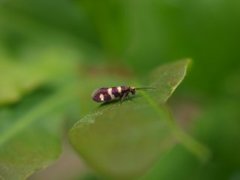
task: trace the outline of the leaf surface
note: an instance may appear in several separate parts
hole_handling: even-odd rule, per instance
[[[104,175],[116,178],[125,178],[130,179],[146,172],[155,162],[161,155],[175,145],[177,139],[173,131],[176,131],[175,126],[172,126],[172,119],[165,107],[158,105],[164,103],[170,96],[183,79],[185,75],[189,61],[185,60],[163,66],[154,71],[150,78],[152,80],[149,84],[157,89],[151,91],[141,92],[137,96],[125,101],[122,103],[112,103],[105,105],[99,107],[97,111],[84,117],[76,123],[71,130],[69,135],[72,144],[78,153],[84,157],[88,164],[89,164],[100,173]]]

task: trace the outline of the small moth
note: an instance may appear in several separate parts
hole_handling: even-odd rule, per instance
[[[111,101],[120,99],[122,101],[129,96],[130,92],[133,96],[134,94],[135,96],[136,90],[147,89],[153,89],[151,88],[138,88],[127,86],[120,86],[116,87],[112,87],[108,88],[106,87],[100,88],[94,91],[92,95],[92,99],[97,102],[109,102]]]

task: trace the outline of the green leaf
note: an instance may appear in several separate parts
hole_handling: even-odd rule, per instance
[[[50,164],[57,159],[61,152],[60,133],[64,113],[69,105],[73,102],[77,95],[73,91],[74,87],[66,83],[67,88],[63,89],[56,93],[43,93],[39,92],[33,95],[14,107],[2,108],[0,112],[0,178],[7,179],[24,179],[31,175],[35,171],[48,166]]]
[[[175,148],[158,161],[154,167],[149,171],[143,179],[148,180],[148,179],[155,180],[161,179],[176,180],[180,180],[193,179],[198,180],[205,179],[203,180],[222,179],[238,179],[238,171],[240,164],[240,159],[239,155],[240,147],[239,140],[240,142],[240,120],[239,122],[240,114],[239,109],[240,103],[234,99],[229,98],[224,100],[222,98],[219,102],[214,101],[214,102],[205,106],[205,111],[198,118],[194,120],[192,126],[194,127],[192,130],[195,136],[197,136],[199,140],[208,146],[211,151],[213,158],[209,159],[209,161],[204,164],[199,163],[194,156],[186,152],[187,151],[180,146]]]
[[[240,150],[240,120],[240,114],[239,110],[240,104],[236,97],[224,98],[209,104],[205,107],[205,112],[195,122],[194,131],[195,135],[211,149],[213,157],[209,163],[208,163],[198,171],[196,177],[199,177],[199,179],[208,179],[206,180],[215,179],[229,179],[234,178],[238,179],[238,172],[240,165],[240,158],[239,154]]]
[[[42,75],[39,75],[36,71],[37,65],[35,69],[34,66],[30,66],[26,64],[21,63],[10,60],[8,60],[4,57],[0,57],[1,61],[0,62],[0,70],[2,75],[0,78],[0,105],[2,105],[16,102],[20,100],[23,94],[30,92],[38,87],[45,79]]]
[[[0,70],[1,74],[0,79],[0,105],[12,104],[20,101],[24,95],[28,94],[43,85],[50,82],[54,84],[58,83],[57,79],[62,79],[67,77],[73,74],[73,69],[76,64],[77,54],[75,51],[59,46],[53,46],[55,47],[49,46],[45,48],[27,48],[22,52],[23,54],[19,59],[15,59],[8,54],[3,51],[0,45]],[[68,61],[65,60],[68,59]]]
[[[80,120],[73,128],[70,135],[71,140],[74,146],[87,161],[95,168],[101,172],[114,176],[125,178],[129,176],[132,177],[142,172],[140,171],[147,169],[159,155],[163,151],[173,144],[173,137],[169,134],[169,130],[166,125],[161,123],[158,118],[157,113],[148,104],[144,105],[144,102],[141,102],[141,106],[134,104],[137,102],[133,102],[127,102],[122,104],[121,106],[117,105],[112,105],[112,107],[104,108],[96,113],[87,116]],[[162,141],[160,144],[159,140]]]
[[[183,79],[189,63],[189,59],[160,67],[150,76],[152,80],[149,84],[153,85],[156,89],[152,91],[141,92],[138,96],[122,103],[112,103],[101,107],[93,113],[86,116],[77,122],[71,130],[69,134],[71,142],[76,150],[87,162],[91,166],[97,171],[103,175],[118,178],[131,178],[136,177],[146,172],[156,161],[162,154],[170,149],[175,145],[177,141],[181,142],[186,148],[200,158],[204,158],[206,156],[204,147],[183,132],[174,122],[167,109],[163,106],[159,106],[159,102],[164,103],[170,96]]]
[[[4,145],[0,147],[0,177],[4,179],[25,179],[37,170],[47,167],[50,164],[57,159],[61,152],[61,148],[59,138],[59,133],[54,133],[49,130],[45,127],[44,127],[42,123],[35,123],[34,127],[32,125],[22,131],[18,133],[12,138],[8,140]],[[60,130],[60,123],[63,117],[59,117],[47,116],[49,117],[38,119],[44,123],[47,121],[53,121],[51,122],[52,125],[54,121],[56,128],[57,126]]]
[[[161,66],[153,71],[150,75],[149,81],[151,82],[149,87],[154,87],[158,90],[152,92],[155,94],[151,94],[161,103],[165,103],[167,100],[172,94],[178,86],[183,80],[186,75],[187,71],[188,68],[191,62],[190,58],[185,60],[180,61],[170,64]]]
[[[46,167],[59,157],[61,152],[60,133],[65,114],[75,105],[78,100],[78,87],[76,75],[77,60],[79,56],[78,52],[71,48],[61,45],[48,45],[42,48],[36,46],[24,47],[18,58],[11,56],[7,53],[0,54],[0,68],[2,75],[0,78],[0,104],[2,105],[0,111],[0,179],[25,179],[38,170]],[[5,104],[12,104],[8,106]]]
[[[195,179],[195,175],[198,170],[203,166],[203,163],[199,162],[199,161],[182,146],[178,145],[170,151],[165,154],[158,161],[142,178],[139,179],[144,180],[149,180],[147,179],[156,180],[162,179],[173,180],[178,180]]]

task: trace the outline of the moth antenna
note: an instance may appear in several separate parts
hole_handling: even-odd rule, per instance
[[[157,88],[151,87],[139,87],[134,89],[139,90],[146,90],[155,89]]]

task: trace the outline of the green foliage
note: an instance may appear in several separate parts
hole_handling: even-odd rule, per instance
[[[70,78],[67,76],[73,76],[71,72],[69,75],[69,71],[75,68],[76,59],[77,55],[74,50],[65,50],[65,54],[61,53],[63,47],[53,47],[49,45],[48,47],[40,50],[36,48],[29,48],[24,49],[21,56],[17,60],[9,55],[6,51],[2,51],[0,58],[0,69],[1,73],[0,82],[0,105],[11,104],[20,101],[23,95],[28,94],[43,85],[48,83],[57,84],[61,76],[64,78]],[[69,59],[65,62],[65,57]],[[30,53],[25,51],[32,51]]]
[[[27,58],[23,56],[25,61],[15,62],[14,58],[8,59],[2,57],[1,64],[2,71],[0,91],[2,95],[0,99],[1,105],[16,103],[13,105],[3,106],[0,110],[0,178],[7,179],[25,179],[37,170],[41,169],[46,167],[59,157],[61,153],[61,147],[60,138],[64,115],[68,110],[70,105],[75,103],[77,96],[75,91],[77,88],[74,67],[76,63],[73,51],[66,53],[70,61],[64,62],[64,55],[61,55],[58,48],[47,48],[47,49],[37,50],[41,52],[41,56],[35,53],[35,60],[39,57],[42,61],[31,61],[32,56],[29,53]]]
[[[178,180],[193,179],[198,180],[205,179],[209,180],[214,179],[220,179],[222,180],[230,178],[234,179],[238,179],[239,177],[238,171],[240,166],[239,162],[240,162],[238,154],[240,148],[238,143],[240,139],[239,130],[239,114],[238,110],[239,104],[228,99],[224,101],[224,103],[215,104],[215,106],[210,106],[206,107],[207,111],[198,118],[194,125],[193,131],[198,140],[202,142],[206,145],[211,149],[212,156],[208,161],[203,164],[199,163],[192,155],[186,152],[186,150],[179,146],[166,153],[164,157],[159,160],[156,164],[142,179],[165,179]]]
[[[79,2],[80,6],[91,18],[89,21],[93,24],[97,32],[97,36],[105,53],[114,57],[117,56],[116,60],[121,59],[138,72],[145,73],[156,66],[161,62],[177,59],[180,57],[191,57],[194,59],[195,69],[189,78],[188,83],[195,91],[200,91],[212,96],[219,96],[218,89],[221,88],[222,81],[234,71],[240,70],[237,65],[239,60],[238,47],[239,38],[237,33],[240,29],[240,23],[236,17],[240,17],[239,9],[240,3],[234,0],[224,1],[218,1],[212,0],[195,2],[186,0],[176,1],[146,0],[131,1],[123,0],[104,0],[100,2],[96,2],[92,0],[84,0]],[[203,69],[209,83],[203,77]]]
[[[139,179],[143,180],[147,180],[150,179],[154,180],[163,179],[178,180],[195,179],[196,172],[205,164],[199,162],[197,159],[184,148],[180,145],[175,146],[177,147],[171,149],[171,150],[164,154],[164,156],[158,160],[156,164],[141,178]]]
[[[132,1],[124,0],[104,0],[100,1],[86,0],[77,1],[57,0],[43,0],[39,1],[27,0],[2,0],[0,4],[0,164],[0,179],[25,179],[37,170],[48,166],[58,158],[61,153],[62,124],[67,120],[64,127],[67,131],[81,116],[91,111],[103,113],[96,116],[93,124],[88,124],[88,119],[93,119],[92,114],[80,120],[72,130],[75,134],[74,147],[93,169],[107,176],[138,177],[143,173],[143,179],[239,179],[239,131],[239,106],[240,88],[239,83],[240,75],[239,62],[240,1],[219,1],[213,0],[195,1],[183,0],[179,1],[143,0]],[[114,86],[120,84],[157,86],[157,90],[140,93],[134,98],[121,104],[112,104],[99,108],[90,98],[93,89],[103,86]],[[143,75],[160,64],[184,57],[190,57],[194,59],[191,75],[187,76],[174,98],[169,103],[173,110],[176,121],[167,121],[172,118],[164,104],[184,77],[188,63],[181,61],[171,65],[161,66],[147,78]],[[184,131],[193,136],[200,142],[207,145],[213,155],[204,165],[195,158],[205,159],[207,153],[205,149]],[[158,140],[164,140],[165,136],[169,137],[164,148],[156,145]],[[81,134],[86,133],[93,142],[85,142],[82,136],[76,139]],[[87,172],[86,179],[98,177],[94,172]],[[93,128],[96,133],[80,130],[88,127]],[[127,143],[126,148],[116,148],[112,146]],[[107,143],[103,138],[110,141],[112,151],[106,147]],[[92,150],[89,146],[96,147],[95,143],[102,148]],[[142,163],[135,166],[132,159]],[[157,128],[150,132],[153,123]],[[187,129],[182,130],[175,122]],[[68,170],[57,172],[68,174]],[[87,146],[79,145],[81,140]],[[121,151],[126,153],[115,157]],[[142,107],[144,111],[136,113]],[[79,123],[85,119],[86,123]],[[124,161],[124,165],[118,164]],[[119,118],[123,116],[130,118]]]
[[[212,160],[196,173],[197,179],[226,179],[230,177],[238,179],[239,177],[240,159],[239,155],[240,147],[239,141],[240,143],[240,123],[239,102],[235,102],[230,99],[227,99],[212,106],[208,107],[206,111],[199,119],[196,123],[194,131],[197,137],[203,142],[211,149],[213,156]]]
[[[206,150],[194,140],[183,132],[174,122],[166,108],[158,105],[166,102],[171,95],[184,78],[189,63],[188,59],[160,67],[154,72],[151,78],[153,80],[148,84],[157,89],[146,92],[140,92],[140,95],[121,104],[117,103],[100,106],[97,111],[84,117],[76,123],[70,132],[70,138],[72,143],[75,148],[94,169],[107,176],[111,176],[117,178],[128,178],[137,177],[147,171],[163,153],[174,147],[178,140],[193,153],[202,158],[206,158],[207,154]]]
[[[63,118],[61,111],[65,109],[67,104],[73,101],[74,96],[67,96],[65,95],[71,91],[67,90],[56,94],[46,98],[40,97],[35,98],[31,97],[35,101],[31,100],[23,102],[16,107],[3,109],[0,113],[1,119],[0,156],[0,173],[2,178],[7,179],[24,179],[38,169],[48,166],[52,161],[57,159],[60,154],[61,145],[59,140],[60,134],[60,130]]]

